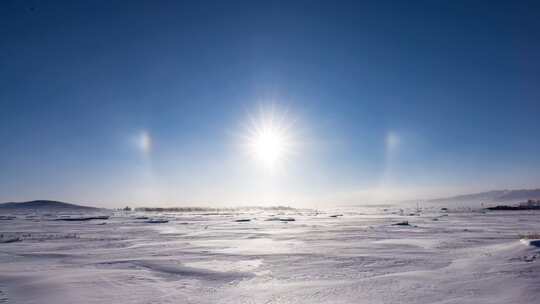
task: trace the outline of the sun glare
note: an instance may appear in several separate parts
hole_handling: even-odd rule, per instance
[[[287,156],[291,153],[292,143],[291,135],[289,131],[290,126],[286,123],[284,118],[277,120],[273,112],[268,115],[261,115],[260,119],[253,121],[250,129],[247,143],[248,145],[250,154],[261,164],[267,169],[271,169],[275,168],[281,164]]]
[[[271,166],[275,165],[278,160],[283,156],[285,148],[285,140],[283,134],[280,134],[279,130],[271,128],[265,128],[259,132],[253,140],[253,144],[252,142],[254,152],[258,159],[266,165]]]

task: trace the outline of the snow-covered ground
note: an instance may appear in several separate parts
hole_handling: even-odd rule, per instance
[[[117,212],[109,218],[83,221],[55,221],[56,214],[16,214],[14,219],[7,217],[0,220],[0,303],[281,303],[540,303],[540,249],[533,243],[519,240],[521,234],[540,232],[540,212],[487,212],[460,210],[441,211],[438,207],[423,211],[418,215],[408,215],[415,210],[374,207],[326,210],[317,212],[308,210],[243,210],[205,214],[201,212],[181,213]],[[165,223],[148,223],[145,218],[170,220]],[[407,220],[410,225],[393,225]]]

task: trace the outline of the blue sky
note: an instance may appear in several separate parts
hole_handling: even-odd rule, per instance
[[[537,2],[513,1],[350,1],[215,1],[2,1],[0,8],[0,140],[0,200],[58,199],[111,207],[126,205],[191,205],[282,204],[319,206],[440,196],[493,189],[539,187],[540,174],[540,6]],[[246,140],[254,124],[273,114],[285,124],[293,146],[272,170],[263,167],[246,149]]]

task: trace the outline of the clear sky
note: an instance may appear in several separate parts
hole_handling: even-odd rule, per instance
[[[0,201],[53,199],[113,207],[124,205],[202,205],[213,206],[249,204],[331,205],[438,196],[501,188],[527,188],[540,186],[540,1],[505,1],[223,1],[1,1],[0,12]]]

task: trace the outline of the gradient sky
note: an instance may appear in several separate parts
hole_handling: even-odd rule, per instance
[[[203,205],[212,206],[250,204],[330,205],[439,196],[500,188],[540,187],[540,1],[350,1],[215,1],[1,1],[0,10],[0,201],[54,199],[111,207],[130,205]],[[262,167],[245,150],[245,138],[255,122],[272,114],[287,124],[295,147],[272,173]]]

